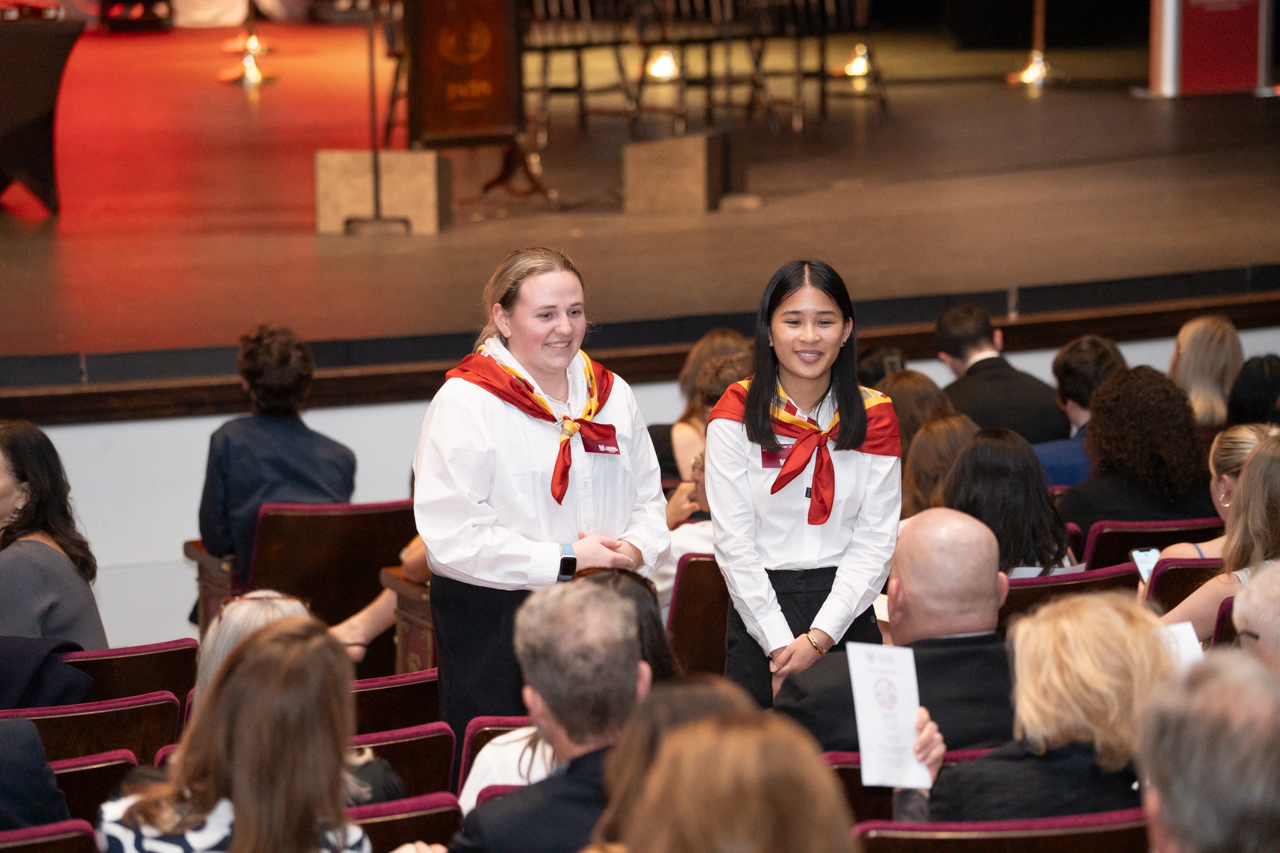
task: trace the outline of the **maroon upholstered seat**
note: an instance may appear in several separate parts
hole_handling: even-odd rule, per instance
[[[456,797],[452,793],[443,792],[347,809],[349,819],[362,827],[370,839],[373,853],[390,853],[401,845],[416,842],[447,844],[453,835],[461,827],[462,813]]]
[[[448,725],[441,721],[402,729],[358,735],[353,741],[353,747],[372,747],[373,753],[389,762],[404,782],[406,797],[412,797],[448,790],[453,762],[455,746],[454,734]]]
[[[1153,569],[1148,584],[1146,600],[1157,605],[1161,613],[1167,613],[1188,597],[1194,591],[1221,571],[1224,562],[1220,559],[1160,559]]]
[[[358,734],[389,731],[440,721],[437,670],[433,669],[416,672],[354,681],[351,686],[355,697]]]
[[[1222,534],[1224,523],[1220,518],[1155,521],[1097,521],[1090,526],[1082,560],[1090,570],[1128,562],[1131,550],[1157,548],[1164,548],[1175,543],[1191,541],[1197,542],[1210,540]]]
[[[1148,853],[1145,818],[1140,808],[1066,817],[1000,821],[915,823],[879,820],[859,823],[853,829],[864,853],[1083,853]]]
[[[530,725],[530,719],[526,716],[480,716],[469,721],[465,730],[461,768],[457,790],[461,791],[476,756],[484,746],[495,738],[507,732]]]
[[[48,761],[88,756],[120,749],[129,749],[140,762],[151,764],[161,746],[175,742],[179,730],[180,704],[176,697],[168,691],[158,691],[139,696],[97,702],[51,707],[0,711],[0,718],[26,717],[32,720],[41,734]]]
[[[1216,646],[1221,645],[1230,645],[1236,641],[1237,633],[1232,616],[1233,610],[1234,596],[1224,599],[1220,604],[1210,645]]]
[[[691,553],[683,556],[678,562],[667,626],[674,655],[685,673],[704,672],[722,675],[724,671],[728,607],[731,602],[725,581],[712,555]]]
[[[477,807],[487,801],[517,790],[525,786],[515,785],[490,785],[478,791],[476,803]]]
[[[93,677],[94,684],[84,698],[85,702],[102,701],[140,695],[156,691],[167,691],[184,700],[195,685],[198,642],[190,637],[162,643],[59,654],[58,658]]]
[[[96,824],[99,806],[109,798],[109,794],[125,773],[137,765],[137,760],[131,751],[123,749],[100,754],[50,762],[59,788],[65,795],[69,812],[72,818],[78,818]]]
[[[1059,596],[1113,590],[1136,590],[1140,581],[1137,567],[1131,562],[1103,569],[1076,572],[1054,576],[1010,580],[1008,596],[999,613],[998,631],[1003,637],[1010,621],[1014,617],[1028,612],[1036,606]]]
[[[860,754],[856,752],[827,752],[823,756],[839,778],[855,820],[888,821],[892,819],[892,788],[868,786],[862,784],[860,769]],[[943,767],[975,759],[989,753],[990,749],[949,750],[944,756]]]
[[[9,853],[98,853],[93,828],[86,820],[73,819],[44,825],[0,832],[0,849]]]

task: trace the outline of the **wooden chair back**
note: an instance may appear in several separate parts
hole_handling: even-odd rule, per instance
[[[1211,641],[1211,646],[1230,645],[1236,641],[1238,635],[1233,620],[1233,610],[1234,596],[1224,599],[1220,604]]]
[[[93,826],[81,819],[72,819],[55,823],[0,832],[0,850],[10,853],[98,853]]]
[[[376,678],[358,680],[352,683],[352,690],[355,695],[357,734],[366,734],[403,729],[440,721],[437,669],[428,670]]]
[[[183,702],[195,685],[197,664],[198,642],[190,637],[168,642],[103,650],[61,653],[58,658],[93,677],[94,683],[82,701],[92,702],[123,698],[159,691],[168,691]]]
[[[102,754],[50,762],[58,787],[64,794],[71,817],[97,824],[99,806],[108,799],[111,792],[127,772],[138,765],[136,759],[130,750],[116,750]]]
[[[892,788],[864,785],[861,780],[860,763],[860,754],[856,752],[828,752],[823,755],[839,778],[848,803],[856,821],[892,821]],[[944,757],[943,763],[944,767],[975,759],[991,751],[990,749],[950,750]]]
[[[1152,571],[1147,588],[1147,601],[1158,605],[1161,613],[1167,613],[1188,597],[1194,591],[1221,571],[1223,564],[1222,559],[1163,559],[1158,561]]]
[[[386,503],[317,505],[267,504],[260,508],[249,580],[251,589],[272,589],[308,600],[313,614],[330,625],[340,623],[377,597],[382,591],[380,576],[382,567],[399,564],[399,553],[417,533],[411,500]],[[389,630],[369,644],[366,656],[356,670],[362,679],[395,673],[394,635]]]
[[[1022,579],[1010,581],[1008,596],[1000,610],[997,631],[1003,638],[1012,619],[1028,612],[1040,604],[1060,596],[1114,590],[1136,590],[1141,579],[1136,566],[1132,562],[1094,571],[1084,571],[1048,577]]]
[[[526,716],[481,716],[469,721],[465,731],[460,775],[457,789],[461,791],[471,767],[481,749],[495,738],[507,732],[530,725],[530,719]]]
[[[390,853],[403,844],[412,844],[419,841],[429,844],[447,844],[461,825],[462,815],[457,799],[452,794],[444,792],[347,809],[349,819],[363,828],[370,840],[373,853]]]
[[[1148,853],[1145,819],[1141,808],[1086,815],[1028,820],[920,823],[873,821],[856,825],[853,831],[864,853],[1079,853]]]
[[[45,747],[46,760],[51,761],[89,756],[121,749],[129,749],[141,763],[152,764],[159,748],[176,741],[181,717],[179,700],[169,691],[157,691],[139,696],[105,701],[53,707],[0,711],[0,718],[24,717],[32,720],[39,731]]]
[[[1090,528],[1085,546],[1084,561],[1088,570],[1115,565],[1129,561],[1132,550],[1166,547],[1181,542],[1198,542],[1210,540],[1222,534],[1224,522],[1217,517],[1183,520],[1128,522],[1118,521],[1097,521]]]
[[[687,554],[679,560],[673,588],[667,626],[674,655],[685,673],[703,672],[722,675],[725,667],[727,616],[731,602],[725,581],[712,554]]]
[[[455,744],[454,734],[449,726],[441,721],[403,729],[359,735],[353,739],[353,746],[371,748],[376,756],[385,759],[403,780],[406,797],[414,797],[448,790],[453,763]]]

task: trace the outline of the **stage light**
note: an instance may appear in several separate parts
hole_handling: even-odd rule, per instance
[[[866,44],[860,43],[855,46],[854,52],[849,62],[844,66],[843,70],[844,76],[855,77],[863,77],[867,75],[869,70],[868,50]]]
[[[258,69],[254,56],[250,53],[246,53],[243,60],[244,71],[242,81],[247,86],[255,86],[261,83],[263,79],[262,72]]]
[[[646,68],[646,74],[660,81],[668,81],[677,77],[680,72],[672,51],[666,47],[659,49]]]
[[[1032,50],[1027,66],[1021,71],[1008,75],[1008,82],[1012,84],[1022,83],[1031,86],[1039,87],[1043,86],[1048,74],[1050,65],[1044,60],[1042,51]]]
[[[245,43],[245,50],[250,54],[254,56],[259,55],[262,50],[262,46],[256,34],[253,34],[248,36]]]

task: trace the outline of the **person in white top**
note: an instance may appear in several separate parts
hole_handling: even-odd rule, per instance
[[[441,712],[461,743],[467,722],[477,715],[525,715],[512,635],[515,611],[531,590],[574,577],[575,570],[596,567],[632,569],[646,575],[666,559],[669,543],[657,457],[629,386],[579,351],[586,331],[583,285],[571,259],[549,248],[527,248],[508,255],[485,287],[484,302],[490,314],[476,351],[450,373],[428,409],[414,463],[416,521],[432,573],[431,605],[436,637]]]
[[[734,604],[729,614],[725,673],[767,708],[785,676],[805,669],[839,641],[882,642],[871,605],[884,583],[895,544],[901,497],[898,427],[889,398],[857,384],[853,309],[845,284],[833,268],[821,261],[794,261],[782,266],[767,286],[757,316],[754,378],[732,386],[713,410],[707,433],[706,484],[714,531],[716,556]]]

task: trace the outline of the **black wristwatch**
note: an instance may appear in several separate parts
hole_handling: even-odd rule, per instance
[[[567,582],[573,580],[576,573],[577,565],[577,559],[573,552],[572,545],[561,545],[562,555],[559,566],[559,572],[557,578],[557,582]]]

